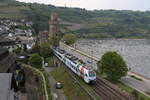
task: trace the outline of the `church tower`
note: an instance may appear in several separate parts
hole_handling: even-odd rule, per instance
[[[60,30],[59,32],[59,27],[58,14],[56,13],[52,13],[51,16],[51,18],[49,22],[49,36],[52,37],[59,36],[60,32],[59,34]]]
[[[62,36],[60,30],[59,23],[60,25],[59,20],[59,18],[57,13],[52,13],[51,16],[49,23],[49,37],[52,41],[50,42],[55,42],[54,46],[55,44],[55,46],[59,46],[59,40],[60,40]]]

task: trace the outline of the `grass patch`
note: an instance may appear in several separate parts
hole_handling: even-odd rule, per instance
[[[63,86],[63,91],[67,99],[68,100],[90,100],[89,96],[84,92],[85,91],[81,89],[79,85],[75,83],[75,82],[65,69],[64,67],[60,67],[58,68],[57,68],[53,71],[51,73],[52,76],[58,81],[62,83],[63,83],[64,87]]]
[[[49,98],[49,100],[52,100],[51,90],[51,86],[50,88],[48,77],[50,76],[44,71],[42,71],[43,74],[46,80],[46,85]]]
[[[7,6],[9,4],[5,3],[0,3],[0,6]]]
[[[22,12],[23,10],[27,11],[30,10],[26,7],[22,7],[8,6],[0,6],[0,18],[6,18],[11,19],[24,18],[26,15]]]
[[[131,75],[129,76],[137,80],[142,81],[142,79],[137,77],[133,75]]]
[[[0,18],[15,19],[19,18],[23,18],[26,17],[22,14],[12,14],[14,15],[7,13],[9,14],[0,14]]]

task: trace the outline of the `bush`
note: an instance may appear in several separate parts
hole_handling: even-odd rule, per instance
[[[74,44],[76,40],[76,36],[73,34],[65,34],[63,38],[63,39],[67,45],[69,45]]]
[[[59,41],[62,39],[59,37],[55,37],[57,36],[53,37],[55,36],[51,37],[49,37],[49,41],[51,46],[56,47],[59,45]]]
[[[31,52],[32,53],[36,53],[40,54],[40,45],[37,43],[32,47]]]
[[[134,90],[133,89],[132,94],[133,96],[137,98],[138,98],[138,91]]]
[[[52,49],[50,48],[50,44],[48,42],[44,42],[40,44],[36,43],[33,47],[31,51],[31,53],[37,53],[43,57],[45,58],[51,55],[52,53]]]
[[[50,44],[46,42],[45,43],[41,43],[40,46],[40,55],[45,58],[49,56],[51,56],[49,55],[53,52],[52,51],[50,47]]]
[[[116,81],[121,78],[121,77],[126,75],[128,70],[127,66],[125,62],[121,56],[115,52],[109,52],[105,53],[102,57],[102,59],[98,62],[98,66],[102,73],[104,72],[107,76],[107,78],[113,81]]]
[[[138,99],[139,100],[146,100],[143,96],[139,96]]]
[[[22,49],[23,48],[19,47],[13,51],[17,54],[21,53]]]
[[[48,61],[48,66],[50,67],[54,67],[54,61],[53,57],[48,57],[46,60],[47,63]]]
[[[33,66],[37,68],[41,68],[42,66],[42,59],[39,54],[35,53],[34,55],[33,53],[29,59],[29,63],[32,67]]]

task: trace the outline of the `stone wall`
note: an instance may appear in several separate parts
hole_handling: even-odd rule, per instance
[[[0,60],[0,73],[3,73],[10,72],[10,70],[13,70],[14,64],[16,60],[16,55],[14,54],[7,54],[9,55],[5,54],[8,56],[4,57],[2,57],[4,58]]]
[[[43,84],[41,76],[39,76],[39,74],[30,69],[26,68],[25,69],[26,81],[25,85],[27,97],[27,100],[45,100],[44,97],[43,92],[44,92],[43,88]]]

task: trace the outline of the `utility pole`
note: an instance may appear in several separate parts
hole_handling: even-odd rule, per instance
[[[91,66],[93,69],[93,48],[91,51],[91,58],[92,56],[91,61]]]
[[[91,66],[93,69],[93,48],[92,44],[90,45],[91,49]]]

